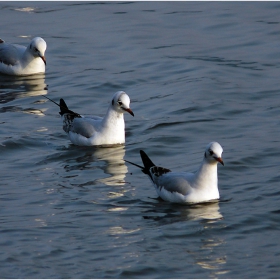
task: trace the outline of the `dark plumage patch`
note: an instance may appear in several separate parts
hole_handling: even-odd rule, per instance
[[[7,65],[14,65],[10,63],[6,60],[4,60],[0,59],[0,63],[3,63]]]
[[[112,106],[114,106],[114,98],[112,101]]]
[[[142,161],[144,165],[144,168],[142,170],[143,173],[149,175],[152,180],[152,177],[150,173],[150,168],[156,165],[154,164],[143,150],[140,150],[140,154]]]
[[[153,182],[152,174],[156,176],[160,176],[169,172],[171,172],[171,170],[161,167],[155,166],[155,165],[150,159],[146,153],[142,150],[140,150],[140,154],[144,167],[126,160],[125,161],[131,164],[140,168],[144,174],[147,174],[151,179]]]
[[[65,102],[61,97],[60,101],[60,104],[59,104],[53,100],[48,97],[44,95],[41,96],[44,97],[49,100],[55,104],[60,107],[60,111],[59,113],[62,117],[64,114],[68,114],[66,118],[67,118],[68,121],[72,121],[75,117],[80,118],[81,118],[81,114],[80,116],[79,114],[72,111],[68,109],[68,107]]]
[[[169,169],[157,166],[155,166],[150,169],[153,174],[158,177],[163,175],[164,174],[171,172],[171,170],[169,170]]]
[[[69,110],[64,100],[61,97],[60,101],[60,105],[59,103],[60,108],[60,112],[59,113],[61,116],[65,114],[67,114],[67,118],[70,122],[71,121],[75,118],[77,117],[80,118],[82,117],[77,113],[73,112],[74,111]]]
[[[161,167],[159,167],[154,164],[143,150],[140,150],[140,153],[144,167],[142,170],[142,172],[150,176],[151,180],[152,178],[152,177],[151,173],[158,177],[169,172],[171,172],[171,170]]]

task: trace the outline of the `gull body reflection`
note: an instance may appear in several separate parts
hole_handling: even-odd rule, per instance
[[[45,82],[45,74],[37,74],[32,76],[20,77],[4,75],[0,75],[0,103],[7,103],[19,98],[43,95],[47,95],[47,85]]]
[[[218,201],[215,202],[190,205],[192,206],[188,209],[187,214],[189,220],[198,220],[202,219],[207,220],[211,220],[213,221],[218,220],[223,218],[222,214],[220,213],[220,209]]]
[[[198,204],[183,205],[175,204],[171,204],[167,202],[161,201],[157,205],[156,203],[156,207],[151,210],[146,211],[146,213],[149,213],[149,216],[144,216],[144,218],[149,219],[153,219],[158,221],[162,221],[164,223],[168,223],[168,219],[172,223],[180,221],[193,220],[208,220],[214,222],[223,218],[222,214],[220,213],[220,209],[218,201]]]
[[[124,164],[125,148],[123,145],[113,147],[109,148],[102,148],[96,149],[94,153],[94,157],[98,159],[98,160],[105,161],[105,166],[101,167],[104,171],[104,173],[110,175],[109,177],[99,179],[98,181],[107,185],[123,185],[125,184],[125,180],[124,180],[127,172],[128,172],[127,166]]]
[[[125,155],[125,147],[122,145],[116,145],[105,147],[93,147],[89,148],[79,147],[77,150],[77,146],[73,146],[73,150],[71,147],[69,150],[66,161],[67,164],[64,167],[67,172],[78,170],[80,175],[80,170],[89,170],[91,171],[90,175],[91,183],[93,178],[95,183],[97,182],[102,183],[106,185],[125,185],[125,176],[128,171],[123,159]],[[93,170],[102,170],[106,176],[101,178],[100,173]],[[82,150],[87,150],[82,156],[80,155]],[[88,176],[84,173],[85,178]],[[75,156],[78,152],[79,156]],[[98,174],[98,178],[96,178],[96,174]],[[84,183],[89,184],[90,182]]]
[[[188,206],[184,205],[172,204],[162,201],[154,204],[154,209],[146,212],[147,216],[143,218],[155,221],[155,228],[161,228],[165,239],[166,237],[168,246],[172,246],[174,239],[177,242],[182,242],[182,250],[192,257],[194,264],[209,272],[209,277],[216,278],[229,272],[223,268],[227,261],[227,257],[223,249],[223,245],[227,242],[217,233],[224,227],[223,220],[223,216],[220,211],[219,202],[213,202],[189,205]]]

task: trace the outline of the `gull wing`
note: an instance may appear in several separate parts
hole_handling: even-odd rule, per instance
[[[151,179],[156,187],[161,191],[163,187],[167,191],[172,193],[175,192],[185,195],[189,193],[192,188],[190,183],[194,175],[195,174],[189,173],[183,173],[173,172],[169,169],[163,167],[157,166],[152,162],[146,153],[142,150],[140,150],[140,153],[144,167],[140,167],[143,173],[148,174]]]
[[[91,138],[96,131],[96,130],[92,124],[88,122],[85,118],[76,118],[69,124],[64,124],[63,128],[66,132],[70,132],[70,131],[81,135],[87,138]]]
[[[14,66],[13,65],[17,64],[22,53],[24,52],[25,48],[25,47],[17,45],[10,44],[6,44],[3,40],[0,39],[0,62],[5,64]]]
[[[193,174],[189,173],[185,173],[171,172],[171,170],[160,167],[156,167],[151,168],[152,179],[157,188],[161,189],[163,188],[168,191],[172,193],[175,192],[179,193],[185,196],[186,195],[190,192],[192,188],[190,182],[191,184],[191,179],[193,175]]]

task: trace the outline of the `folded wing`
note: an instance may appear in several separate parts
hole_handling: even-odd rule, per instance
[[[20,46],[17,47],[17,46],[11,44],[7,44],[2,40],[0,38],[0,62],[5,64],[8,65],[14,65],[19,61],[20,53]],[[22,51],[24,51],[23,49]]]

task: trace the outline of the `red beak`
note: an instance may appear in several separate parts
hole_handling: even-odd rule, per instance
[[[46,66],[46,60],[44,56],[41,56],[41,58],[43,61]]]
[[[222,164],[224,167],[224,163],[221,157],[215,159]]]
[[[123,108],[123,110],[124,110],[133,116],[134,116],[134,115],[133,111],[129,108],[125,109],[127,108]]]

